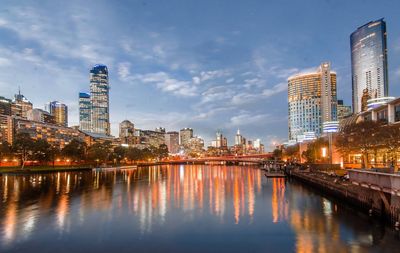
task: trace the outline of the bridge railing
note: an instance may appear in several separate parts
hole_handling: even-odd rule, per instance
[[[366,187],[368,187],[372,189],[379,190],[393,194],[400,194],[400,174],[393,174],[377,172],[364,170],[350,169],[352,170],[348,170],[349,178],[353,183]]]

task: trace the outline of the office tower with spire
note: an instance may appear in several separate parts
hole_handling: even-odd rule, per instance
[[[27,112],[33,108],[33,104],[23,95],[21,94],[21,90],[19,89],[17,94],[14,97],[14,99],[11,106],[11,113],[12,115],[24,118],[27,118]]]
[[[358,113],[362,111],[362,99],[364,91],[367,90],[371,98],[380,98],[388,96],[388,80],[387,57],[387,44],[386,23],[381,18],[380,20],[372,21],[360,27],[350,35],[351,47],[352,86],[352,92],[353,112]]]

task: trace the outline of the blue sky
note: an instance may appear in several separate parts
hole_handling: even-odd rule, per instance
[[[349,35],[358,27],[370,21],[384,17],[387,23],[390,95],[400,96],[400,1],[335,1],[329,0],[277,1],[100,1],[2,1],[0,9],[0,95],[12,97],[20,85],[25,96],[33,102],[35,107],[42,107],[48,100],[60,100],[69,106],[69,125],[78,125],[78,91],[89,91],[89,69],[93,64],[102,63],[109,67],[110,79],[111,118],[113,134],[118,135],[118,123],[124,119],[130,119],[139,129],[150,129],[163,125],[168,131],[190,126],[209,143],[217,129],[221,129],[232,144],[234,134],[239,127],[244,136],[250,139],[260,138],[267,146],[275,141],[284,141],[287,137],[287,77],[297,72],[315,68],[323,61],[330,61],[334,70],[338,73],[338,95],[351,105],[351,80]]]

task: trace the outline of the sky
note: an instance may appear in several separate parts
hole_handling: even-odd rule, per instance
[[[153,129],[162,125],[168,132],[190,127],[209,144],[220,129],[232,144],[237,128],[248,139],[261,139],[269,150],[273,143],[286,141],[288,134],[287,111],[287,78],[296,73],[317,68],[321,62],[329,61],[338,76],[338,98],[351,105],[350,34],[358,27],[370,21],[384,18],[387,23],[389,80],[389,95],[400,96],[400,1],[393,0],[369,1],[312,0],[246,1],[212,0],[150,1],[73,1],[22,1],[2,0],[0,8],[0,96],[12,98],[20,86],[23,94],[38,108],[43,108],[46,102],[56,100],[66,103],[69,108],[69,125],[78,125],[78,92],[89,91],[89,71],[92,66],[99,63],[109,67],[111,128],[114,135],[118,136],[118,123],[127,118],[139,129]]]

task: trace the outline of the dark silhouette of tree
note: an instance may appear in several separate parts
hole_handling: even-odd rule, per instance
[[[27,160],[31,158],[34,152],[34,142],[33,140],[28,133],[18,133],[15,138],[12,148],[13,152],[14,152],[20,156],[21,162],[21,169],[23,169]]]
[[[62,155],[69,158],[73,159],[75,161],[80,161],[85,159],[86,157],[87,147],[86,143],[76,139],[75,139],[68,143],[62,150]]]

